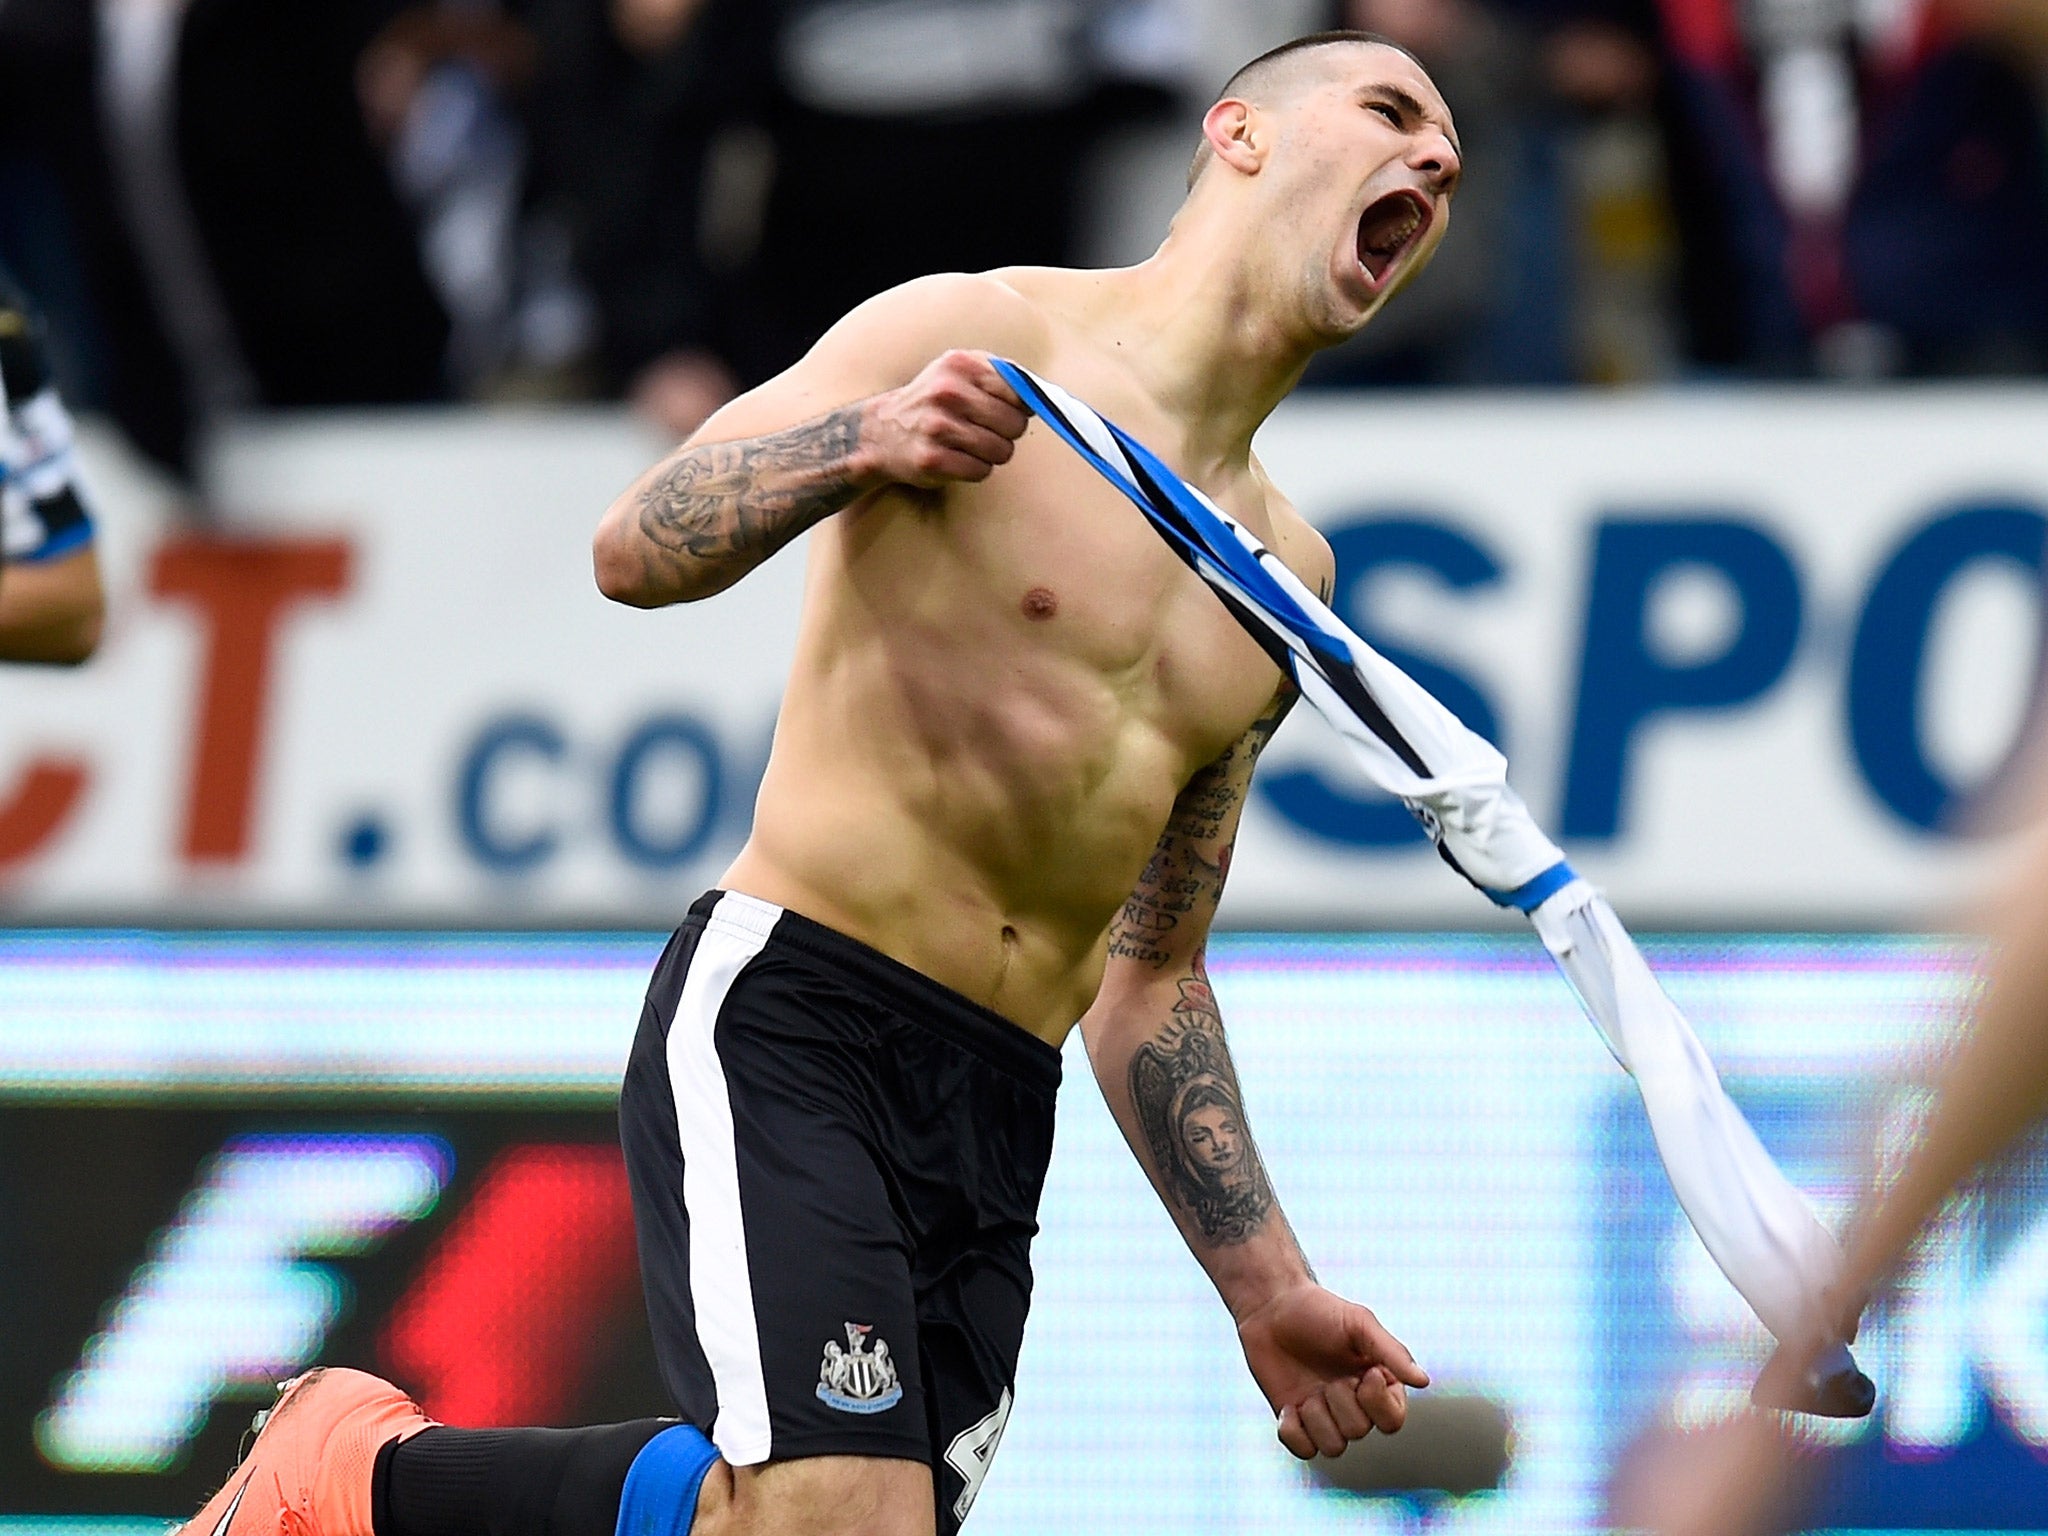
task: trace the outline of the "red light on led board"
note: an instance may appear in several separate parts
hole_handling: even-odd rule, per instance
[[[487,1167],[469,1203],[436,1243],[420,1273],[390,1314],[379,1347],[392,1375],[413,1390],[428,1414],[443,1421],[472,1427],[559,1423],[569,1416],[594,1354],[591,1338],[632,1295],[637,1284],[631,1201],[618,1147],[597,1143],[509,1147]]]

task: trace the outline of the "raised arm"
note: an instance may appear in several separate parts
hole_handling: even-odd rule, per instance
[[[1225,879],[1254,760],[1294,700],[1291,686],[1237,744],[1188,782],[1137,886],[1111,928],[1104,984],[1082,1025],[1097,1084],[1184,1238],[1231,1311],[1251,1372],[1279,1417],[1279,1438],[1297,1457],[1334,1453],[1373,1430],[1396,1431],[1405,1419],[1405,1386],[1425,1386],[1429,1378],[1368,1310],[1320,1288],[1287,1222],[1250,1132],[1243,1097],[1205,965],[1206,939]]]
[[[2033,848],[1997,901],[1989,984],[1941,1074],[1932,1111],[1893,1184],[1868,1200],[1851,1224],[1840,1292],[1842,1334],[1853,1336],[1858,1316],[1873,1294],[1897,1273],[1918,1236],[1944,1203],[1981,1165],[2007,1151],[2048,1116],[2048,830],[2035,828]]]
[[[873,299],[842,320],[797,366],[726,406],[688,440],[642,475],[607,511],[592,544],[597,584],[613,600],[644,608],[697,600],[729,586],[817,523],[892,483],[931,489],[956,481],[979,481],[1008,460],[1028,421],[1021,404],[995,372],[982,348],[1030,347],[1034,315],[1013,290],[991,278],[947,276],[922,280]]]

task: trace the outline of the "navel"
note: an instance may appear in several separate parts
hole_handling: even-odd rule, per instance
[[[1058,606],[1057,596],[1051,589],[1038,585],[1025,593],[1019,605],[1025,617],[1034,621],[1045,621],[1055,616]]]
[[[1021,944],[1019,933],[1013,925],[1003,924],[999,934],[1000,949],[998,970],[990,990],[991,1006],[999,998],[1006,983]]]

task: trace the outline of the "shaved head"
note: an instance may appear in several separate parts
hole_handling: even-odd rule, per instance
[[[1419,59],[1408,49],[1386,37],[1368,31],[1344,29],[1319,32],[1294,39],[1255,58],[1237,70],[1224,84],[1213,100],[1239,100],[1268,109],[1283,106],[1299,92],[1327,80],[1338,48],[1376,46],[1393,49],[1421,65]],[[1206,138],[1199,143],[1188,173],[1188,186],[1191,190],[1214,154]]]

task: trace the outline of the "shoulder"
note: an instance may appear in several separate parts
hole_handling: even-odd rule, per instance
[[[852,310],[819,344],[821,349],[851,344],[889,358],[906,381],[939,354],[957,349],[1032,356],[1042,351],[1051,326],[1044,307],[1003,273],[945,273],[922,277],[879,294]]]
[[[1252,460],[1253,472],[1263,494],[1273,538],[1268,545],[1308,587],[1327,603],[1333,593],[1336,573],[1334,553],[1328,539],[1304,517],[1288,497],[1275,485],[1255,456]]]
[[[689,439],[694,444],[752,437],[787,428],[874,395],[905,386],[936,359],[951,351],[984,351],[1032,364],[1045,349],[1049,325],[1041,308],[996,274],[946,273],[919,278],[869,298],[838,321],[791,367],[724,406]]]
[[[877,307],[916,313],[932,320],[976,325],[1031,322],[1038,314],[1038,307],[1028,295],[1027,269],[1001,269],[980,273],[946,272],[919,277],[887,290],[859,306],[853,313]]]

